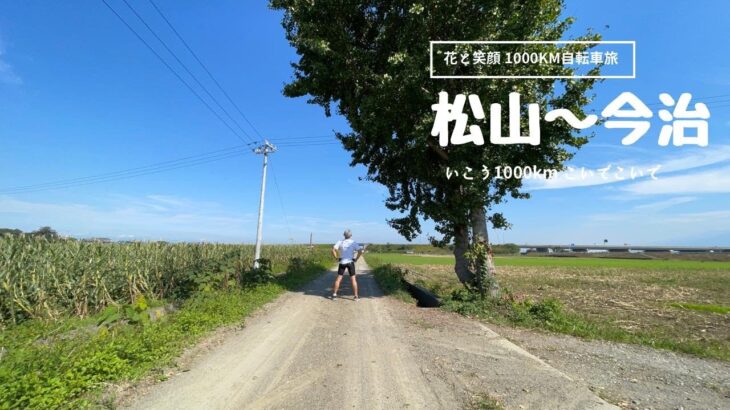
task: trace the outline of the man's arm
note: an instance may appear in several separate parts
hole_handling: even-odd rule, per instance
[[[363,246],[358,244],[359,246],[359,248],[356,255],[354,259],[355,262],[361,257],[364,252],[364,248]]]
[[[337,246],[338,246],[337,244],[333,246],[332,250],[332,254],[335,259],[338,259]]]

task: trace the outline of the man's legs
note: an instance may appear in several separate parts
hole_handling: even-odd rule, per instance
[[[333,289],[333,296],[336,296],[339,289],[340,284],[343,277],[343,275],[342,274],[338,274],[335,281]]]
[[[352,286],[355,298],[359,298],[358,290],[358,286],[357,282],[356,277],[357,276],[354,275],[350,276]]]
[[[356,279],[355,264],[356,263],[352,262],[348,265],[348,272],[350,276],[352,288],[353,288],[354,297],[357,299],[359,298],[358,287],[357,281]]]
[[[339,264],[338,267],[337,275],[333,288],[333,296],[336,296],[345,270],[345,265]]]

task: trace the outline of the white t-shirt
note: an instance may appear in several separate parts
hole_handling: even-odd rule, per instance
[[[355,252],[364,248],[358,243],[351,239],[339,240],[334,246],[334,249],[338,251],[340,259],[340,264],[345,264],[349,263],[353,261]]]

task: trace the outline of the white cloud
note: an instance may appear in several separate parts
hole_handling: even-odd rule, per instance
[[[696,200],[696,197],[686,196],[681,197],[677,197],[664,200],[635,206],[634,209],[637,210],[646,210],[657,211],[666,209],[674,206],[692,202]]]
[[[51,226],[62,234],[77,237],[107,237],[117,240],[137,239],[141,240],[208,241],[253,243],[255,239],[257,215],[253,213],[245,214],[231,212],[218,203],[166,195],[148,195],[141,197],[113,194],[100,199],[100,204],[68,203],[57,203],[21,200],[10,196],[0,196],[0,219],[5,227],[18,228],[27,231],[46,225]],[[364,242],[404,241],[385,221],[376,222],[353,219],[341,219],[300,216],[290,216],[286,219],[272,212],[264,216],[264,243],[287,243],[291,238],[297,243],[307,243],[312,232],[315,242],[334,242],[341,237],[345,228],[350,228],[358,240]]]
[[[630,177],[630,169],[641,170],[647,175],[646,170],[661,165],[656,175],[661,180],[666,180],[675,177],[663,177],[662,174],[684,171],[730,161],[730,145],[721,145],[704,148],[687,155],[676,155],[648,163],[644,163],[624,161],[613,162],[611,168],[604,177],[595,170],[605,167],[609,164],[603,164],[594,168],[586,167],[586,171],[590,169],[592,173],[585,172],[579,167],[559,173],[553,178],[531,179],[525,181],[525,188],[529,190],[558,189],[604,185],[627,181],[615,179],[612,175],[620,165],[624,170],[623,177]]]
[[[730,145],[724,145],[714,146],[710,145],[695,152],[691,155],[686,155],[678,156],[672,159],[667,160],[663,162],[661,172],[665,173],[686,170],[730,161]]]
[[[63,234],[82,237],[97,236],[123,239],[133,237],[143,239],[171,239],[196,241],[201,240],[220,241],[250,239],[255,228],[255,215],[235,215],[225,211],[219,204],[207,202],[199,202],[173,197],[152,195],[141,198],[134,198],[122,196],[111,196],[106,199],[112,201],[112,206],[94,206],[76,203],[55,203],[26,201],[6,196],[0,197],[0,214],[5,223],[14,222],[26,230],[34,229],[42,225],[50,225]]]
[[[636,195],[674,194],[675,195],[709,193],[730,193],[730,166],[690,173],[689,174],[665,177],[659,178],[655,180],[644,180],[622,187],[623,191]]]

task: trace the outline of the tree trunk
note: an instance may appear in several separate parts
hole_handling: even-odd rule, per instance
[[[456,225],[454,232],[454,245],[455,267],[455,272],[462,284],[469,284],[473,282],[474,278],[474,273],[469,268],[469,261],[466,259],[465,254],[468,250],[469,246],[469,230],[467,225]]]
[[[472,231],[472,243],[482,243],[486,245],[488,244],[488,235],[486,221],[486,212],[481,206],[472,210],[470,214],[471,225]]]
[[[456,226],[454,230],[454,240],[455,272],[460,281],[464,284],[473,284],[478,274],[485,279],[485,283],[489,287],[483,290],[494,298],[499,295],[499,286],[495,276],[495,270],[491,253],[486,256],[487,260],[486,266],[477,266],[476,269],[486,269],[486,272],[474,272],[470,267],[470,263],[465,254],[469,249],[471,244],[483,244],[487,248],[489,244],[488,237],[486,211],[481,207],[473,209],[470,213],[470,221],[471,227],[465,224]],[[471,242],[470,239],[470,227],[471,229]]]
[[[479,266],[476,269],[481,269],[486,268],[486,272],[476,272],[475,274],[480,276],[485,279],[488,289],[484,289],[493,297],[496,297],[499,293],[499,286],[495,276],[496,271],[494,265],[489,244],[487,226],[486,210],[481,206],[473,209],[470,214],[472,234],[472,244],[482,243],[489,251],[487,256],[487,267]]]

